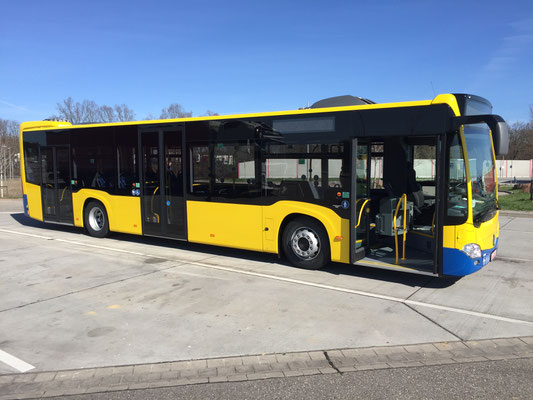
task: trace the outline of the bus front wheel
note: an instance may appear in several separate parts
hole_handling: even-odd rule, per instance
[[[103,204],[97,201],[90,201],[85,208],[84,213],[84,225],[88,232],[90,236],[101,238],[106,237],[109,233],[109,223],[107,213],[105,208]]]
[[[308,269],[318,269],[327,264],[330,260],[330,255],[329,242],[327,233],[322,225],[316,221],[308,218],[297,218],[288,223],[284,230],[282,238],[282,244],[284,253],[290,262],[297,267]]]

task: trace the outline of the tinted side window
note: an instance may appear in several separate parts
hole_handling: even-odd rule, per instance
[[[191,180],[189,188],[189,193],[194,196],[207,196],[212,193],[211,166],[210,147],[204,144],[198,145],[199,144],[194,144],[189,147],[189,156],[191,168]]]
[[[137,155],[138,145],[137,126],[115,127],[116,153],[117,183],[117,194],[131,195],[131,190],[136,187],[136,185],[140,183],[138,176],[138,153]]]
[[[256,147],[249,141],[247,142],[235,142],[219,143],[215,146],[214,153],[215,160],[214,171],[215,184],[213,196],[219,198],[231,198],[229,199],[256,197],[260,196],[260,183],[256,176],[256,165],[255,161]]]
[[[71,137],[73,160],[73,178],[74,182],[73,189],[89,188],[110,191],[114,190],[117,186],[114,149],[114,135],[113,128],[86,128],[88,129],[71,130]]]
[[[272,144],[267,146],[265,165],[266,186],[264,193],[267,197],[278,197],[286,199],[315,202],[330,201],[335,198],[342,179],[342,159],[345,147],[341,144],[315,144],[303,144],[285,145]]]
[[[466,171],[463,152],[459,136],[456,132],[450,142],[449,147],[449,167],[448,174],[449,180],[448,185],[447,208],[446,224],[453,225],[457,225],[466,222],[468,215],[468,203],[467,186]]]
[[[24,158],[25,172],[26,182],[40,185],[41,182],[40,177],[39,152],[39,148],[38,144],[34,143],[29,143],[24,140]]]
[[[194,196],[206,197],[214,201],[224,201],[224,199],[234,199],[256,197],[261,195],[261,187],[257,172],[257,161],[258,147],[251,141],[228,141],[230,142],[203,144],[193,144],[189,146],[191,169],[191,184],[189,188],[189,193]]]

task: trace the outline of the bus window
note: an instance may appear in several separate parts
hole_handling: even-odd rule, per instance
[[[213,194],[214,197],[230,198],[249,197],[255,197],[260,196],[260,184],[256,178],[255,157],[255,146],[249,142],[231,142],[227,143],[218,143],[215,147],[214,151],[215,161],[215,169],[214,173],[215,179],[215,190]]]
[[[268,187],[274,189],[267,192],[267,195],[284,197],[296,200],[303,200],[310,201],[322,199],[322,182],[321,159],[307,158],[296,158],[272,159],[266,158],[266,178]]]
[[[113,141],[114,133],[112,128],[90,128],[80,130],[72,134],[71,138],[72,142],[73,166],[73,179],[76,183],[75,187],[78,189],[85,188],[92,188],[106,190],[111,190],[116,187],[114,151],[113,150]]]
[[[384,189],[383,178],[383,166],[384,162],[383,158],[384,146],[382,142],[377,144],[372,144],[371,147],[371,174],[370,172],[371,189]]]
[[[342,172],[344,171],[343,160],[341,159],[328,159],[328,186],[331,188],[337,188],[337,189],[341,188]],[[350,168],[347,165],[346,168]],[[349,177],[348,180],[349,182]]]
[[[116,149],[117,165],[117,192],[121,194],[131,195],[131,191],[139,181],[138,175],[137,152],[137,127],[118,127],[116,130],[116,141],[117,145]]]
[[[189,190],[192,195],[203,196],[208,196],[211,192],[211,181],[210,153],[209,146],[205,145],[193,145],[190,148],[191,178]]]
[[[41,183],[39,176],[40,172],[39,159],[38,144],[32,143],[24,142],[24,149],[26,181],[30,183],[39,184]]]
[[[428,198],[434,198],[435,194],[436,161],[436,145],[413,145],[413,152],[414,156],[413,165],[416,175],[416,180],[421,186],[424,196]]]
[[[466,174],[464,156],[458,134],[456,132],[451,141],[449,151],[449,172],[448,197],[447,214],[450,220],[449,223],[454,223],[459,224],[465,222],[468,215],[467,184],[466,179]]]

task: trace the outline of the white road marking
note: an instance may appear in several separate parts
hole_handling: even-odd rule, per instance
[[[23,232],[15,231],[4,229],[0,229],[1,232],[9,233],[14,234],[32,237],[49,240],[53,240],[54,238],[46,236],[33,234]]]
[[[26,372],[30,370],[35,368],[35,367],[27,363],[12,355],[1,350],[0,351],[0,362],[2,362],[19,371],[20,372]]]
[[[328,285],[305,281],[273,275],[255,272],[236,269],[228,267],[218,266],[194,261],[175,259],[143,253],[109,247],[62,239],[56,239],[44,236],[25,233],[3,229],[0,228],[0,232],[29,236],[82,246],[135,255],[148,258],[157,258],[217,270],[279,281],[313,287],[363,296],[421,307],[435,309],[500,321],[533,326],[533,321],[504,317],[486,313],[422,302],[368,292]]]

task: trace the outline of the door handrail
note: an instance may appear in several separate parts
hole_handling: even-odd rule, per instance
[[[371,199],[365,199],[361,207],[359,212],[358,221],[355,227],[357,229],[360,224],[362,216],[363,210],[365,209],[365,205],[369,202],[370,202]],[[360,199],[356,201],[356,205],[358,201],[362,200],[363,199]]]
[[[156,194],[159,189],[159,186],[157,186],[153,192],[151,199],[151,211],[153,215],[157,216],[158,222],[159,224],[159,217],[157,213],[155,213],[154,208],[154,199]]]
[[[398,243],[397,226],[396,222],[399,209],[401,203],[403,200],[403,245],[402,260],[406,260],[405,253],[406,231],[406,217],[407,199],[407,195],[404,193],[398,200],[393,219],[394,234],[395,240],[395,262],[398,266],[399,262],[398,255]]]

